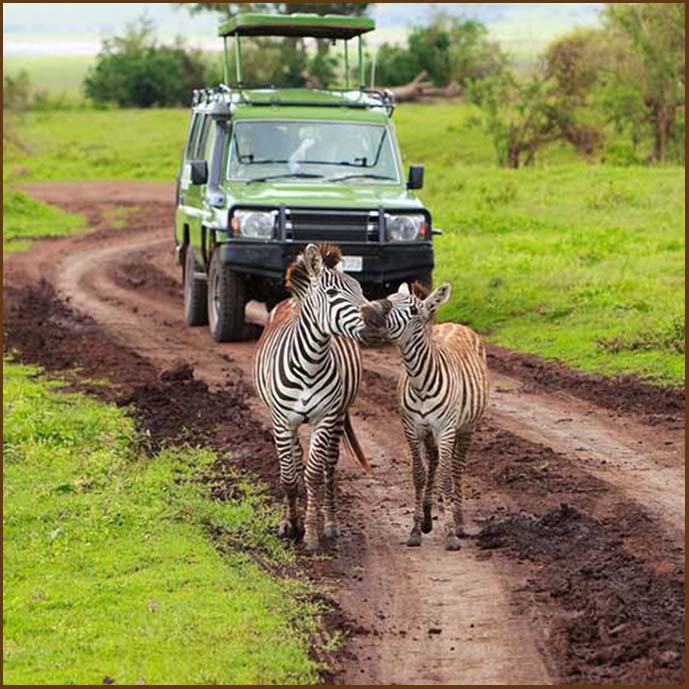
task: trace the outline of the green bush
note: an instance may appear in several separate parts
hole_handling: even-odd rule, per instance
[[[105,40],[94,66],[90,68],[84,81],[85,93],[97,104],[115,103],[121,107],[159,107],[189,104],[192,89],[203,87],[206,65],[200,52],[188,50],[179,39],[173,46],[157,46],[151,23],[142,19],[137,25],[129,25],[124,36]]]
[[[401,85],[410,81],[424,69],[428,79],[441,87],[454,81],[463,86],[469,81],[483,78],[501,67],[506,61],[497,44],[489,40],[486,27],[478,21],[453,17],[439,12],[428,26],[414,28],[409,35],[407,48],[383,43],[377,54],[377,83],[387,86]]]

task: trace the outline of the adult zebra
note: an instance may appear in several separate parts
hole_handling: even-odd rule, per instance
[[[471,435],[485,408],[488,395],[488,377],[485,349],[477,334],[465,326],[456,323],[434,324],[435,311],[450,298],[450,284],[442,285],[429,295],[427,290],[416,282],[413,286],[413,293],[404,282],[397,292],[385,299],[388,336],[399,348],[403,365],[399,386],[401,414],[405,433],[412,455],[415,496],[414,520],[407,546],[421,545],[422,534],[432,531],[432,503],[435,474],[438,469],[445,516],[446,549],[460,550],[459,537],[464,536],[462,505],[462,475]],[[424,466],[423,453],[427,457],[428,473]]]
[[[306,549],[315,550],[319,547],[318,519],[323,481],[325,485],[324,508],[324,535],[328,538],[337,538],[334,474],[343,432],[364,469],[370,472],[370,468],[353,433],[348,410],[357,393],[361,377],[361,360],[358,345],[365,330],[384,328],[385,322],[380,307],[376,308],[366,299],[357,280],[341,271],[341,251],[335,246],[309,244],[287,270],[286,283],[293,297],[278,304],[272,311],[257,346],[254,367],[254,382],[261,398],[271,411],[274,440],[279,460],[281,484],[286,494],[279,534],[283,537],[298,537],[301,532],[297,501],[299,479],[302,473],[302,452],[297,429],[305,422],[312,427],[311,441],[304,474],[307,500],[304,524],[304,541]]]

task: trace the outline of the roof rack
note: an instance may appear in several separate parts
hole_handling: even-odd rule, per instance
[[[375,26],[374,20],[367,17],[357,17],[338,15],[297,14],[281,15],[270,15],[255,13],[241,13],[220,25],[219,30],[220,37],[233,36],[276,36],[309,37],[335,39],[348,39],[356,37],[373,30]]]
[[[348,40],[356,37],[358,41],[358,80],[360,88],[364,86],[364,72],[362,35],[375,29],[375,21],[367,17],[356,17],[337,15],[300,14],[272,15],[252,13],[240,13],[219,26],[219,35],[223,38],[224,50],[224,80],[229,83],[229,77],[228,37],[234,37],[236,81],[239,85],[243,85],[241,52],[241,36],[274,36],[311,37],[335,40],[339,39],[344,40],[344,64],[345,86],[348,90],[350,85]]]
[[[362,109],[384,109],[387,115],[391,116],[395,107],[394,95],[390,90],[367,89],[331,89],[322,88],[300,89],[277,89],[272,85],[233,85],[221,84],[214,88],[197,89],[193,91],[192,106],[216,104],[220,106],[218,114],[228,112],[231,105],[242,104],[259,107],[263,106],[332,107]],[[318,94],[322,94],[323,98],[317,98]]]

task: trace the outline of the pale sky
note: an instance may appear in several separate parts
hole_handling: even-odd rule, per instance
[[[170,40],[176,35],[183,35],[191,44],[210,49],[220,48],[215,32],[218,21],[215,14],[204,14],[192,18],[184,8],[179,9],[168,3],[3,3],[3,55],[73,54],[92,55],[98,52],[102,38],[120,32],[125,25],[144,14],[152,19],[158,28],[161,40]],[[481,20],[488,27],[492,34],[508,48],[530,43],[546,44],[554,36],[577,26],[595,24],[603,3],[419,3],[413,4],[377,3],[370,13],[376,20],[378,30],[373,35],[373,43],[385,40],[399,40],[410,27],[423,23],[438,9]]]

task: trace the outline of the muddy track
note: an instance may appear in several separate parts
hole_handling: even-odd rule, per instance
[[[311,571],[330,592],[348,621],[346,649],[336,660],[335,681],[351,683],[539,684],[565,682],[680,682],[683,676],[683,614],[684,465],[683,404],[678,392],[661,393],[635,381],[599,382],[599,406],[592,403],[595,380],[493,347],[493,391],[490,409],[471,450],[467,480],[468,513],[478,538],[469,539],[459,554],[445,552],[435,530],[418,550],[403,546],[410,519],[410,485],[407,454],[395,405],[396,357],[390,349],[365,351],[366,378],[354,410],[356,430],[376,471],[372,478],[361,475],[349,457],[342,457],[339,486],[344,535],[327,562],[313,561]],[[203,329],[189,329],[182,324],[179,272],[172,263],[170,188],[162,185],[94,183],[87,185],[39,185],[29,191],[50,202],[69,198],[68,208],[84,212],[99,230],[95,235],[37,244],[29,254],[13,256],[5,265],[5,340],[26,358],[46,365],[57,351],[61,370],[80,365],[91,378],[97,373],[123,386],[122,398],[140,407],[165,405],[169,428],[152,429],[163,437],[174,435],[174,413],[185,415],[184,395],[189,394],[196,414],[203,414],[204,398],[212,410],[236,408],[223,437],[208,439],[275,485],[264,411],[250,391],[251,341],[217,346]],[[182,375],[186,391],[176,398],[149,380],[152,371],[174,367],[180,359],[192,366],[196,381]],[[130,231],[112,231],[102,217],[106,204],[138,206]],[[130,353],[123,359],[74,335],[101,327],[115,346]],[[137,375],[152,389],[137,387]]]

